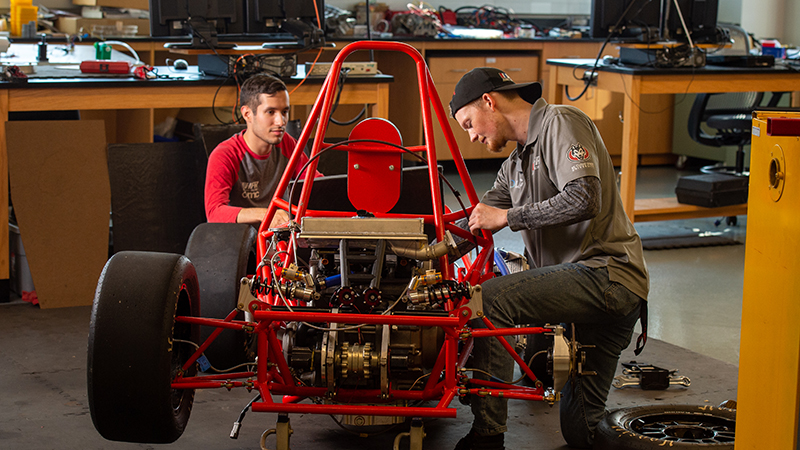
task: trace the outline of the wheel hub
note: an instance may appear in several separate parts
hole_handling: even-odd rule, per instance
[[[716,417],[705,417],[689,416],[683,417],[671,415],[644,417],[635,420],[631,425],[632,430],[646,437],[662,440],[691,443],[725,443],[734,441],[735,427],[734,422]]]
[[[700,425],[684,424],[675,424],[677,425],[666,426],[663,433],[667,436],[685,440],[700,440],[713,438],[716,433],[712,430],[706,428]]]

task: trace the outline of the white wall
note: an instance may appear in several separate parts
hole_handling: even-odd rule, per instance
[[[742,0],[719,0],[718,22],[740,24],[742,15]]]
[[[797,0],[741,0],[741,22],[743,27],[758,38],[774,38],[780,40],[785,46],[792,45],[800,45],[800,30],[797,26],[800,21],[800,7]]]
[[[794,1],[787,1],[786,8],[786,18],[784,31],[783,42],[788,45],[800,46],[800,29],[797,25],[800,21],[800,2]]]
[[[752,33],[758,38],[773,38],[782,40],[785,28],[786,4],[785,0],[743,0],[742,7],[742,27]]]

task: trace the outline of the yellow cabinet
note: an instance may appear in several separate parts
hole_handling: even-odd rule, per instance
[[[800,112],[758,112],[754,113],[751,150],[749,190],[738,388],[738,403],[735,448],[739,450],[792,450],[797,449],[800,394],[800,285],[798,274],[800,267],[800,215]],[[778,131],[779,125],[786,125],[786,131]]]

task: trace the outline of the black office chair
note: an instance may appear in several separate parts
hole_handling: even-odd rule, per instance
[[[190,235],[197,225],[206,221],[204,208],[203,193],[207,159],[204,149],[198,142],[161,142],[157,143],[137,143],[109,144],[107,156],[111,194],[111,214],[113,233],[113,252],[129,250],[183,253]]]
[[[205,150],[207,156],[222,142],[233,136],[233,135],[246,129],[246,124],[222,124],[214,125],[195,123],[194,130],[195,140],[201,142]]]
[[[776,107],[784,92],[772,92],[767,104],[763,104],[763,100],[768,96],[760,92],[746,92],[744,93],[730,93],[698,94],[693,105],[689,116],[688,129],[690,137],[695,141],[701,144],[714,147],[731,146],[737,146],[735,166],[714,165],[701,168],[702,173],[723,173],[739,175],[747,175],[749,171],[744,162],[744,147],[750,143],[752,124],[752,111],[760,107]]]

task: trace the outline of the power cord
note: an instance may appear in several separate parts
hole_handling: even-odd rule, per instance
[[[338,107],[340,98],[347,76],[352,69],[347,68],[342,68],[340,77],[338,81],[337,88],[338,88],[334,104],[331,111],[330,122],[340,126],[348,126],[353,124],[366,114],[367,109],[366,104],[362,109],[354,118],[344,121],[339,121],[333,118],[333,115]]]
[[[595,78],[597,67],[606,46],[610,41],[612,37],[620,31],[620,25],[629,12],[636,3],[636,1],[632,1],[623,12],[604,41],[595,59],[595,61],[587,77],[585,72],[583,78],[585,84],[583,89],[577,96],[573,97],[569,94],[569,86],[565,86],[565,94],[570,101],[576,101],[582,97],[585,94]],[[644,1],[636,15],[643,9],[646,4],[654,0],[644,0]]]

